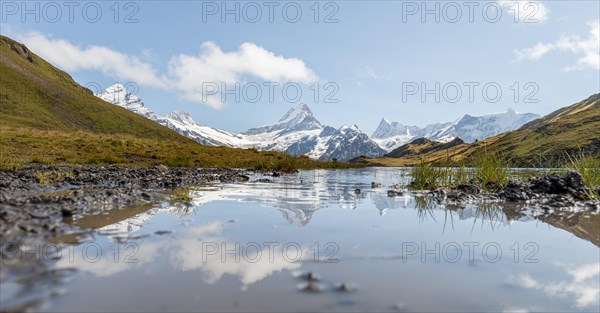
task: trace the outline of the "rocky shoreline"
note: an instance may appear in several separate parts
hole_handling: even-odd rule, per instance
[[[554,173],[532,178],[527,182],[516,179],[511,179],[503,188],[492,188],[493,191],[489,191],[485,192],[480,186],[473,184],[462,184],[450,189],[442,189],[432,190],[428,192],[430,196],[434,197],[439,202],[445,201],[453,204],[462,204],[472,202],[522,202],[534,205],[545,211],[575,207],[592,210],[600,211],[600,201],[594,198],[593,193],[600,194],[600,185],[591,189],[585,186],[583,179],[579,173],[572,171],[568,171],[561,175]]]
[[[39,165],[12,172],[0,171],[0,240],[6,242],[30,235],[41,236],[62,234],[74,227],[64,222],[73,216],[84,215],[91,210],[105,210],[123,207],[137,203],[158,200],[159,191],[173,190],[187,186],[209,183],[236,183],[249,181],[248,171],[233,169],[172,168],[161,166],[150,168],[129,168],[113,166],[102,167],[94,166],[62,167]],[[511,180],[502,188],[497,188],[493,191],[484,191],[480,186],[473,184],[462,184],[452,188],[425,191],[427,195],[438,202],[456,205],[481,202],[523,202],[532,204],[545,211],[576,207],[594,211],[600,211],[600,201],[591,197],[592,192],[600,193],[600,186],[592,190],[586,187],[581,176],[575,172],[569,171],[562,175],[552,174],[532,178],[529,182],[518,180]],[[396,189],[387,191],[388,196],[393,197],[404,193]],[[403,188],[400,185],[391,188]]]
[[[142,201],[154,201],[152,190],[176,189],[187,186],[209,183],[222,183],[245,182],[249,180],[245,170],[226,169],[172,168],[161,166],[137,169],[113,166],[104,167],[92,166],[62,167],[39,165],[12,172],[0,171],[0,240],[7,242],[28,235],[58,235],[72,228],[65,220],[75,215],[84,214],[91,210],[119,208]]]

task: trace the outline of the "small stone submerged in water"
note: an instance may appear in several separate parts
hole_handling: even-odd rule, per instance
[[[341,283],[336,285],[336,290],[340,292],[348,293],[355,292],[357,289],[356,285],[355,285],[351,283]]]
[[[403,192],[402,191],[388,190],[387,192],[387,196],[390,197],[403,196]]]
[[[307,273],[302,273],[297,275],[298,278],[308,281],[319,281],[321,280],[320,275],[316,274],[312,272],[305,272]]]
[[[314,293],[319,293],[325,290],[325,286],[322,284],[315,281],[311,281],[303,283],[302,283],[297,286],[300,291]]]
[[[319,283],[320,279],[320,276],[312,272],[305,272],[307,273],[302,273],[296,276],[299,278],[306,281],[306,282],[301,283],[297,286],[300,291],[308,292],[313,293],[317,293],[322,291],[325,289],[323,284]]]
[[[298,289],[301,291],[313,293],[318,293],[327,290],[327,284],[323,283],[319,275],[312,272],[307,272],[296,275],[296,277],[306,281],[297,285]],[[339,292],[348,293],[355,292],[357,289],[356,285],[348,282],[342,282],[344,283],[330,284],[329,287],[333,287],[332,289]]]

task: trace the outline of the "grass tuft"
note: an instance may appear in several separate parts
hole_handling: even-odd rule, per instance
[[[482,155],[474,161],[474,181],[479,185],[485,189],[499,189],[506,185],[510,178],[510,168],[504,158],[497,154],[486,154],[488,153]]]
[[[475,184],[487,190],[496,190],[502,188],[508,181],[510,177],[510,168],[503,158],[498,155],[492,154],[488,154],[480,157],[474,161],[474,166],[470,168],[463,164],[458,167],[444,166],[435,166],[423,160],[416,166],[412,168],[411,172],[412,180],[410,184],[411,188],[422,190],[431,190],[446,187],[455,187],[461,184]]]
[[[191,204],[192,200],[191,192],[191,188],[187,187],[183,187],[185,188],[176,189],[173,193],[170,198],[172,201],[181,202],[182,202],[186,204]]]
[[[586,154],[582,152],[580,152],[575,158],[567,154],[569,161],[563,166],[567,169],[572,170],[577,172],[581,175],[586,186],[592,190],[592,196],[597,199],[600,199],[600,195],[593,188],[600,186],[600,159],[594,157]]]
[[[48,171],[40,172],[36,173],[36,179],[37,177],[39,183],[46,186],[51,186],[55,185],[59,182],[62,181],[66,178],[72,178],[74,177],[74,173],[70,171],[68,172],[59,172],[54,170],[52,171]]]

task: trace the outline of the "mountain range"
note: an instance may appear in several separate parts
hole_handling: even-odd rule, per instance
[[[373,140],[377,142],[380,146],[388,151],[391,151],[418,138],[425,138],[439,142],[449,142],[458,137],[465,142],[469,143],[495,136],[499,134],[517,129],[528,122],[540,117],[539,115],[531,113],[518,113],[510,107],[506,112],[480,116],[465,115],[461,118],[453,122],[431,124],[424,127],[412,126],[406,126],[397,122],[391,122],[384,118],[380,123],[378,127],[372,135]]]
[[[243,133],[238,134],[225,131],[198,123],[186,112],[173,112],[161,117],[152,111],[136,96],[127,92],[125,87],[120,84],[114,84],[96,96],[108,102],[118,105],[152,120],[202,144],[212,146],[220,146],[240,148],[255,148],[261,150],[271,150],[285,152],[294,156],[305,155],[318,160],[333,160],[346,161],[358,156],[377,157],[383,155],[386,151],[380,147],[355,125],[336,128],[321,124],[315,117],[307,105],[302,103],[290,109],[280,120],[275,123],[251,129]]]
[[[467,143],[457,138],[449,142],[443,143],[434,141],[424,138],[418,138],[395,149],[381,158],[356,158],[353,162],[369,165],[398,166],[415,165],[425,161],[430,163],[445,164],[449,162],[466,164],[482,155],[497,154],[508,160],[513,166],[528,167],[536,167],[545,166],[552,167],[561,166],[583,155],[600,158],[600,98],[600,94],[594,94],[586,99],[555,111],[547,115],[529,122],[517,129],[471,143]]]
[[[292,108],[277,122],[251,129],[239,134],[218,129],[198,123],[186,112],[173,112],[161,117],[152,111],[136,96],[127,92],[125,87],[116,83],[97,96],[108,102],[118,105],[148,118],[204,145],[280,151],[294,156],[305,155],[318,160],[335,160],[346,161],[360,156],[379,157],[417,138],[426,138],[439,142],[449,142],[456,138],[460,138],[466,142],[473,142],[516,129],[539,116],[531,113],[520,114],[511,109],[503,113],[480,116],[466,115],[453,122],[431,124],[424,127],[406,126],[396,122],[390,122],[384,118],[371,137],[354,125],[337,128],[325,125],[318,121],[308,106],[302,102]]]

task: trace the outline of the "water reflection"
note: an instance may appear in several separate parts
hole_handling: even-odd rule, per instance
[[[566,272],[568,278],[558,281],[553,281],[539,277],[534,278],[531,274],[522,274],[518,276],[510,278],[509,283],[525,289],[530,289],[541,290],[549,297],[575,298],[574,304],[577,308],[588,309],[598,309],[600,304],[600,263],[589,263],[577,267],[561,264],[556,264],[556,267]]]
[[[238,242],[232,242],[221,236],[224,229],[222,222],[214,222],[189,229],[181,235],[184,239],[178,241],[173,248],[171,262],[174,267],[182,271],[200,270],[206,283],[213,284],[226,275],[232,275],[238,277],[243,289],[275,273],[285,270],[296,270],[300,268],[301,263],[287,261],[280,246],[271,249],[260,244],[256,244],[240,246]]]
[[[72,244],[73,256],[63,256],[54,264],[44,264],[46,271],[77,269],[75,283],[64,282],[68,290],[59,300],[49,300],[48,310],[80,310],[88,305],[84,301],[107,293],[106,286],[123,286],[134,283],[135,287],[124,291],[129,299],[114,310],[127,311],[166,308],[216,311],[261,311],[265,310],[308,311],[336,310],[340,311],[393,310],[401,308],[413,311],[502,311],[516,308],[535,311],[591,310],[597,307],[599,268],[600,221],[597,212],[569,212],[548,214],[526,204],[484,203],[449,205],[429,196],[406,191],[400,196],[388,197],[388,187],[406,180],[405,171],[394,169],[362,169],[347,171],[307,171],[291,177],[273,178],[273,182],[200,186],[190,191],[191,203],[167,201],[105,212],[75,220],[73,224],[96,230],[53,240]],[[451,247],[454,243],[463,247],[466,242],[493,243],[504,250],[496,262],[488,262],[480,253],[472,263],[466,254],[456,262],[423,261],[422,255],[406,256],[402,243],[410,243],[412,247]],[[2,309],[6,309],[7,298],[22,297],[22,303],[36,298],[28,285],[18,275],[2,281]],[[300,282],[293,274],[299,270],[318,272],[331,293],[299,294],[297,287]],[[520,246],[532,241],[539,247],[538,264],[523,263],[523,255],[513,254],[514,242]],[[291,262],[283,250],[283,243],[294,243],[307,253]],[[357,287],[350,297],[334,290],[340,283]],[[333,251],[338,263],[322,262]],[[324,245],[333,242],[338,250],[325,250]],[[319,244],[320,257],[313,257],[315,243]],[[103,253],[96,258],[93,247],[99,247]],[[382,183],[382,188],[372,188],[371,182]],[[442,255],[442,260],[451,259],[453,255]],[[276,242],[277,246],[266,246],[266,242]],[[83,254],[90,247],[91,255]]]
[[[405,209],[410,208],[416,211],[417,221],[421,223],[441,223],[442,233],[454,228],[454,222],[472,220],[471,231],[478,227],[493,230],[503,227],[508,227],[515,222],[540,221],[565,230],[600,247],[600,216],[595,212],[556,212],[551,214],[522,203],[496,203],[492,202],[468,203],[464,205],[444,204],[430,196],[415,194],[405,191],[403,195],[391,197],[386,192],[391,185],[406,185],[408,177],[405,169],[376,168],[351,171],[304,171],[295,176],[275,178],[273,183],[256,183],[217,185],[197,187],[190,192],[191,203],[168,202],[153,207],[149,204],[129,210],[113,210],[99,224],[97,216],[87,216],[76,223],[82,227],[100,227],[105,234],[131,232],[137,231],[156,214],[163,212],[171,215],[183,217],[192,214],[201,207],[207,204],[221,201],[258,204],[265,207],[276,208],[287,222],[302,228],[308,225],[317,210],[328,208],[355,209],[370,202],[377,210],[379,215],[383,216],[391,210]],[[371,188],[371,181],[381,182],[382,188]],[[443,219],[436,220],[437,212],[443,212]]]

